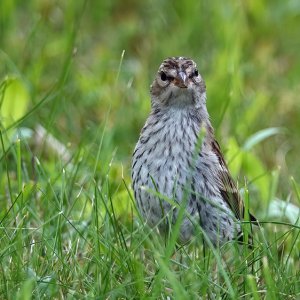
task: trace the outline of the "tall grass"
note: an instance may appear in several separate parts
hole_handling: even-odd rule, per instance
[[[300,60],[298,34],[300,5],[295,1],[184,1],[109,1],[77,1],[73,2],[1,0],[0,7],[0,257],[0,299],[74,299],[128,299],[200,299],[296,299],[300,297],[299,230],[300,201],[298,155],[300,145],[298,135],[300,125],[298,100]],[[136,211],[130,185],[130,167],[131,153],[150,106],[148,91],[151,80],[163,58],[175,55],[185,55],[195,59],[207,84],[209,112],[230,168],[250,209],[261,222],[261,226],[253,229],[254,249],[232,242],[219,249],[204,247],[201,235],[188,245],[176,245],[176,229],[167,240],[158,235],[156,230],[147,227]]]

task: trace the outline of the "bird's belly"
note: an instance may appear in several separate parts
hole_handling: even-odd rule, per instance
[[[172,222],[176,221],[178,206],[183,200],[189,198],[192,171],[189,160],[182,155],[176,158],[173,150],[172,154],[166,151],[165,153],[159,153],[159,155],[152,154],[140,167],[138,184],[140,188],[136,196],[139,209],[147,220],[150,225],[153,226],[159,223],[161,224],[160,228],[163,228],[162,224],[166,224],[162,220],[171,214],[172,214]],[[191,230],[184,229],[185,232],[190,232]],[[185,226],[182,225],[182,230]],[[183,238],[186,240],[189,238]]]
[[[140,191],[140,195],[137,197],[139,208],[145,218],[150,226],[158,226],[161,232],[165,232],[169,230],[169,225],[176,223],[179,205],[184,202],[187,207],[191,191],[190,184],[190,173],[187,171],[188,167],[170,159],[162,158],[161,157],[152,160],[150,164],[141,166],[141,182],[143,187]],[[180,230],[180,235],[179,239],[183,242],[190,240],[193,234],[193,224],[186,218],[183,219]]]
[[[176,198],[176,201],[181,201],[182,191],[187,183],[188,179],[192,177],[190,176],[192,172],[191,167],[187,164],[188,159],[182,158],[183,159],[167,154],[162,156],[153,156],[149,159],[149,163],[143,165],[141,169],[141,174],[142,180],[145,185],[166,197],[171,198]]]

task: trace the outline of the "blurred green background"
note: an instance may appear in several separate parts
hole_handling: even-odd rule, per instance
[[[220,1],[172,0],[103,0],[99,1],[17,0],[0,0],[0,288],[0,299],[99,299],[99,294],[108,299],[182,299],[212,298],[223,299],[251,298],[284,299],[299,296],[299,265],[300,165],[299,159],[300,103],[300,0],[236,0]],[[254,229],[255,248],[251,250],[229,243],[228,247],[205,257],[198,246],[175,247],[176,237],[162,244],[155,231],[151,232],[136,215],[130,188],[130,172],[131,156],[140,131],[150,110],[149,87],[162,60],[170,56],[187,56],[195,60],[207,86],[207,103],[213,125],[232,174],[247,201],[250,195],[250,210],[264,225]],[[222,266],[224,250],[226,264]]]
[[[123,178],[130,185],[130,167],[131,155],[140,130],[150,110],[149,87],[162,60],[169,56],[185,56],[193,58],[198,64],[199,70],[206,81],[208,98],[207,104],[216,133],[234,177],[239,180],[241,188],[247,182],[251,193],[254,210],[262,206],[267,209],[269,203],[275,196],[285,200],[291,194],[290,178],[300,181],[299,155],[300,143],[299,139],[300,49],[299,27],[300,23],[300,2],[296,0],[198,1],[131,0],[127,1],[76,1],[32,0],[28,1],[2,0],[0,6],[0,36],[1,124],[5,146],[9,148],[17,133],[23,137],[22,151],[23,167],[28,171],[23,177],[24,183],[34,180],[34,171],[30,171],[32,157],[37,157],[49,174],[55,177],[56,166],[64,163],[58,149],[52,153],[48,143],[41,143],[36,137],[37,125],[41,125],[47,134],[62,145],[77,164],[83,155],[86,168],[82,173],[92,169],[97,179],[110,173],[111,185],[118,187]],[[1,188],[5,188],[7,180],[2,178]],[[16,170],[12,162],[11,171]]]

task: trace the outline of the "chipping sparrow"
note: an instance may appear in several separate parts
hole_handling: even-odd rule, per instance
[[[206,87],[194,61],[183,57],[172,57],[164,60],[159,68],[158,72],[150,90],[151,96],[151,112],[142,130],[133,154],[132,169],[132,181],[135,198],[140,212],[150,226],[158,226],[161,231],[165,231],[175,222],[178,215],[178,205],[185,205],[185,214],[180,229],[180,238],[181,242],[189,241],[195,234],[195,226],[200,225],[213,244],[221,244],[232,239],[241,232],[240,221],[243,217],[244,211],[243,202],[233,180],[230,175],[219,146],[214,137],[214,131],[210,122],[206,106]],[[167,198],[179,204],[173,206]],[[250,215],[254,222],[254,217]]]

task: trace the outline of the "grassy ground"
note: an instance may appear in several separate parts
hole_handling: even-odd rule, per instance
[[[0,299],[200,299],[300,299],[300,222],[299,119],[300,67],[300,5],[298,1],[216,1],[149,1],[54,1],[50,0],[34,1],[1,0],[0,5],[0,229]],[[254,229],[254,250],[232,243],[218,249],[203,249],[201,239],[184,247],[176,247],[176,229],[166,241],[146,227],[137,215],[130,187],[130,163],[132,150],[150,107],[149,86],[162,59],[174,55],[185,55],[195,59],[206,82],[208,91],[208,109],[230,168],[253,212],[262,223],[262,227]]]

